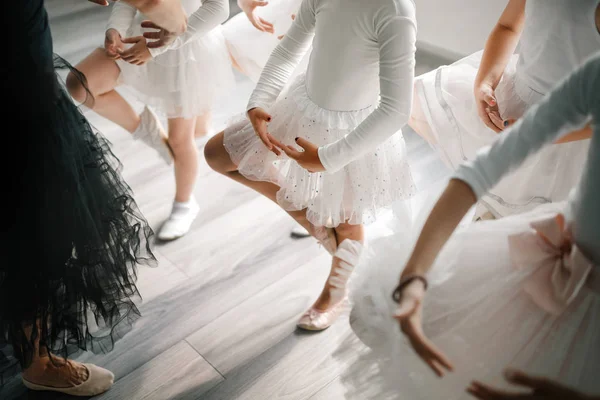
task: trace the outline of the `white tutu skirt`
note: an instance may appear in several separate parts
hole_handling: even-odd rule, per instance
[[[119,82],[131,89],[139,100],[146,104],[154,107],[169,118],[190,118],[201,115],[210,110],[218,96],[227,94],[235,86],[235,78],[224,38],[221,32],[221,26],[213,30],[206,35],[198,38],[175,50],[170,50],[156,57],[146,64],[141,66],[131,64],[119,59],[117,63],[121,71]],[[132,35],[141,35],[142,29],[134,27],[141,25],[141,18],[135,17],[139,20],[137,25],[132,24],[133,30]]]
[[[253,26],[243,12],[238,14],[223,24],[223,34],[232,57],[237,63],[243,72],[254,82],[258,81],[261,73],[271,53],[280,41],[277,37],[285,34],[293,22],[292,15],[296,14],[301,4],[301,0],[274,0],[264,7],[259,7],[256,11],[257,15],[274,24],[275,34],[260,31]]]
[[[600,393],[600,298],[599,289],[584,286],[570,305],[559,315],[551,314],[538,307],[522,286],[535,270],[516,270],[511,263],[508,241],[509,235],[525,232],[531,223],[563,212],[564,202],[541,206],[532,212],[492,221],[479,222],[460,229],[451,238],[438,257],[428,277],[430,286],[426,293],[423,315],[423,326],[426,334],[450,359],[456,369],[440,380],[416,354],[392,317],[397,306],[391,296],[412,249],[415,235],[408,235],[404,232],[376,240],[371,243],[370,257],[366,257],[357,269],[351,296],[352,303],[351,324],[358,337],[368,347],[346,342],[340,352],[359,352],[358,360],[347,368],[342,377],[347,386],[348,399],[372,399],[443,400],[472,399],[464,390],[474,379],[509,390],[503,378],[504,368],[511,367],[550,378],[592,394]],[[600,270],[594,272],[597,280]]]
[[[449,66],[444,66],[416,78],[415,91],[418,107],[414,107],[413,116],[419,120],[426,121],[430,129],[428,134],[445,163],[453,169],[465,161],[473,159],[479,149],[491,144],[498,138],[498,134],[486,126],[479,118],[473,91],[475,78],[480,64],[482,52],[477,52]],[[507,176],[481,200],[496,217],[504,216],[531,210],[541,204],[566,200],[572,188],[578,181],[584,166],[589,146],[589,140],[549,146],[532,156],[516,171]],[[518,56],[514,55],[511,59],[495,92],[501,117],[505,119],[518,119],[544,96],[530,88],[520,79],[516,67]]]
[[[336,173],[311,173],[284,155],[278,157],[267,149],[256,134],[244,115],[239,122],[233,124],[225,130],[224,145],[232,160],[238,167],[239,172],[251,180],[272,182],[281,188],[277,194],[277,202],[287,211],[307,209],[307,219],[316,226],[334,227],[344,222],[352,224],[363,224],[372,222],[383,208],[391,206],[394,201],[412,196],[415,191],[410,169],[407,163],[405,143],[400,130],[372,152],[350,163]],[[269,133],[286,145],[295,145],[295,138],[300,136],[319,146],[331,143],[347,135],[371,113],[374,107],[355,111],[343,112],[326,110],[311,101],[306,91],[305,78],[302,73],[269,110],[273,119],[269,126]]]

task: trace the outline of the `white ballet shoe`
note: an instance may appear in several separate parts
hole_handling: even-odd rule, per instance
[[[330,291],[330,304],[334,304],[326,310],[319,310],[313,306],[302,315],[297,324],[298,328],[311,331],[319,331],[324,330],[331,326],[337,319],[344,309],[344,306],[347,302],[347,284],[354,269],[358,263],[364,247],[360,242],[347,239],[340,244],[333,256],[340,259],[339,267],[334,270],[335,274],[331,276],[328,282],[332,288]]]
[[[161,158],[170,166],[173,162],[173,154],[168,142],[168,138],[156,114],[150,109],[150,108],[146,107],[140,115],[140,123],[133,135],[134,139],[140,140],[147,145],[157,151]]]
[[[168,241],[177,239],[188,233],[193,222],[197,216],[199,211],[199,207],[193,196],[187,203],[179,203],[175,202],[170,215],[161,228],[158,234],[158,238],[163,241]]]
[[[114,382],[114,374],[111,372],[105,369],[92,364],[82,364],[88,371],[88,379],[81,384],[70,387],[62,388],[40,385],[22,379],[23,383],[28,389],[36,391],[47,391],[58,392],[74,396],[84,396],[91,397],[105,392],[110,389]]]

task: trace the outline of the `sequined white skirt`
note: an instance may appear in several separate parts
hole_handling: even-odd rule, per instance
[[[428,123],[435,147],[446,164],[454,169],[463,162],[474,158],[478,150],[494,142],[499,135],[483,124],[478,115],[473,90],[475,78],[480,64],[482,52],[477,52],[449,66],[443,66],[417,78],[415,84],[415,92],[422,114],[418,114],[418,107],[413,116]],[[481,200],[497,217],[504,216],[531,210],[541,204],[567,200],[569,193],[578,181],[584,166],[589,147],[589,140],[549,146],[532,156],[516,171],[508,175]],[[533,90],[519,77],[516,67],[518,56],[514,55],[510,61],[496,90],[496,95],[501,116],[505,119],[518,119],[533,105],[540,101],[544,95]]]
[[[424,400],[438,399],[451,400],[472,399],[465,391],[472,379],[508,389],[503,377],[503,370],[508,366],[551,378],[593,394],[600,394],[600,356],[600,296],[597,285],[593,290],[585,286],[560,316],[544,311],[524,289],[524,283],[537,270],[517,270],[511,261],[508,237],[530,229],[529,223],[563,212],[564,203],[541,205],[534,211],[497,220],[474,223],[460,229],[453,235],[438,257],[428,276],[429,284],[424,304],[423,325],[426,334],[453,362],[455,370],[440,379],[417,357],[392,316],[397,306],[391,296],[422,226],[407,227],[393,235],[371,241],[369,253],[356,269],[351,295],[352,304],[351,324],[362,343],[355,338],[343,344],[337,354],[341,359],[353,352],[355,360],[341,376],[347,387],[347,400],[397,399]]]
[[[142,66],[133,65],[121,60],[116,61],[122,73],[119,78],[120,83],[127,86],[144,103],[155,107],[157,111],[164,113],[170,118],[189,118],[200,115],[209,110],[219,96],[228,95],[235,84],[235,79],[230,59],[220,26],[207,34],[190,42],[178,49],[168,51],[158,56]],[[142,30],[135,28],[132,34],[140,35]]]
[[[281,188],[277,194],[277,201],[285,210],[298,210],[307,209],[307,217],[314,225],[334,227],[346,221],[352,224],[370,223],[376,218],[378,213],[396,201],[412,196],[415,190],[409,166],[407,162],[404,138],[400,130],[371,152],[334,173],[310,173],[284,155],[278,157],[267,150],[244,115],[241,119],[225,130],[224,145],[240,172],[249,179],[272,182]],[[280,141],[289,145],[295,145],[294,137],[301,136],[319,146],[331,143],[347,135],[371,113],[374,107],[348,112],[332,111],[321,108],[310,99],[307,92],[303,73],[291,85],[288,91],[279,98],[269,111],[273,117],[268,131]]]

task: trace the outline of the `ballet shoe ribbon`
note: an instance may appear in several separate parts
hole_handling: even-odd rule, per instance
[[[546,311],[556,315],[561,314],[576,297],[585,284],[594,266],[571,240],[570,231],[566,228],[565,219],[561,213],[553,217],[531,223],[532,230],[509,236],[509,245],[511,260],[515,268],[520,270],[531,269],[536,269],[524,282],[524,289],[536,304]]]

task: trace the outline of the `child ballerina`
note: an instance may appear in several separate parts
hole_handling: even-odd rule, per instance
[[[498,22],[490,34],[483,52],[478,52],[449,66],[445,66],[416,78],[414,101],[409,125],[437,148],[446,164],[454,169],[464,161],[473,159],[478,149],[490,144],[497,139],[498,133],[515,120],[521,117],[526,110],[541,99],[558,82],[579,66],[588,57],[600,49],[600,2],[596,0],[568,1],[510,0]],[[495,218],[529,210],[543,203],[565,200],[581,172],[590,140],[574,141],[589,137],[590,127],[563,139],[560,145],[547,147],[530,159],[516,172],[508,176],[479,201],[484,207],[478,210],[479,216],[486,213],[486,208]],[[520,47],[517,54],[513,55],[518,43]]]
[[[493,144],[481,151],[475,159],[459,167],[427,219],[410,257],[409,246],[398,245],[405,235],[393,236],[374,243],[376,256],[363,265],[369,267],[353,295],[356,333],[372,347],[347,373],[353,382],[367,382],[369,395],[360,398],[396,398],[453,400],[467,398],[465,391],[472,379],[502,386],[502,369],[507,365],[563,383],[592,394],[600,394],[600,357],[600,186],[597,178],[600,173],[600,56],[599,52],[553,91]],[[543,205],[530,212],[471,225],[453,234],[459,222],[478,198],[539,149],[592,121],[593,130],[588,158],[581,177],[567,202]],[[472,394],[486,399],[487,386],[477,383],[468,388]],[[375,376],[365,377],[366,370],[355,365],[372,365],[376,362]],[[442,377],[447,369],[453,371],[441,380],[428,370]],[[394,283],[401,271],[400,282],[394,290]],[[400,330],[409,339],[403,343]]]
[[[160,240],[173,240],[186,234],[199,211],[199,206],[193,195],[198,166],[198,156],[194,138],[195,131],[208,131],[210,124],[210,109],[216,95],[228,89],[234,82],[233,72],[219,24],[228,18],[229,8],[227,0],[183,0],[182,4],[188,16],[188,28],[182,36],[170,36],[168,42],[160,48],[147,42],[142,31],[142,27],[157,28],[152,22],[144,22],[144,16],[129,5],[120,2],[115,4],[106,30],[105,49],[96,49],[76,67],[86,76],[88,86],[93,96],[88,96],[80,82],[72,75],[67,78],[67,85],[72,96],[101,115],[123,127],[133,136],[158,151],[161,158],[170,164],[174,158],[176,193],[170,216],[157,233]],[[157,117],[147,105],[139,116],[131,106],[115,89],[121,83],[132,89],[145,104],[154,106],[168,116],[168,137]],[[143,32],[150,37],[158,37],[165,34],[161,32]],[[133,46],[125,49],[127,43]]]
[[[291,27],[273,52],[249,101],[248,119],[235,124],[211,139],[204,148],[207,162],[215,170],[259,192],[277,203],[318,239],[333,256],[331,273],[318,299],[297,323],[301,329],[322,330],[331,325],[340,313],[346,292],[346,284],[362,248],[363,224],[372,220],[381,208],[413,194],[414,187],[405,156],[404,140],[399,130],[408,120],[412,98],[416,29],[414,4],[409,0],[378,0],[367,2],[359,0],[304,0]],[[306,74],[299,75],[282,97],[277,98],[312,41],[313,47]],[[305,150],[301,153],[291,146],[294,142]]]

